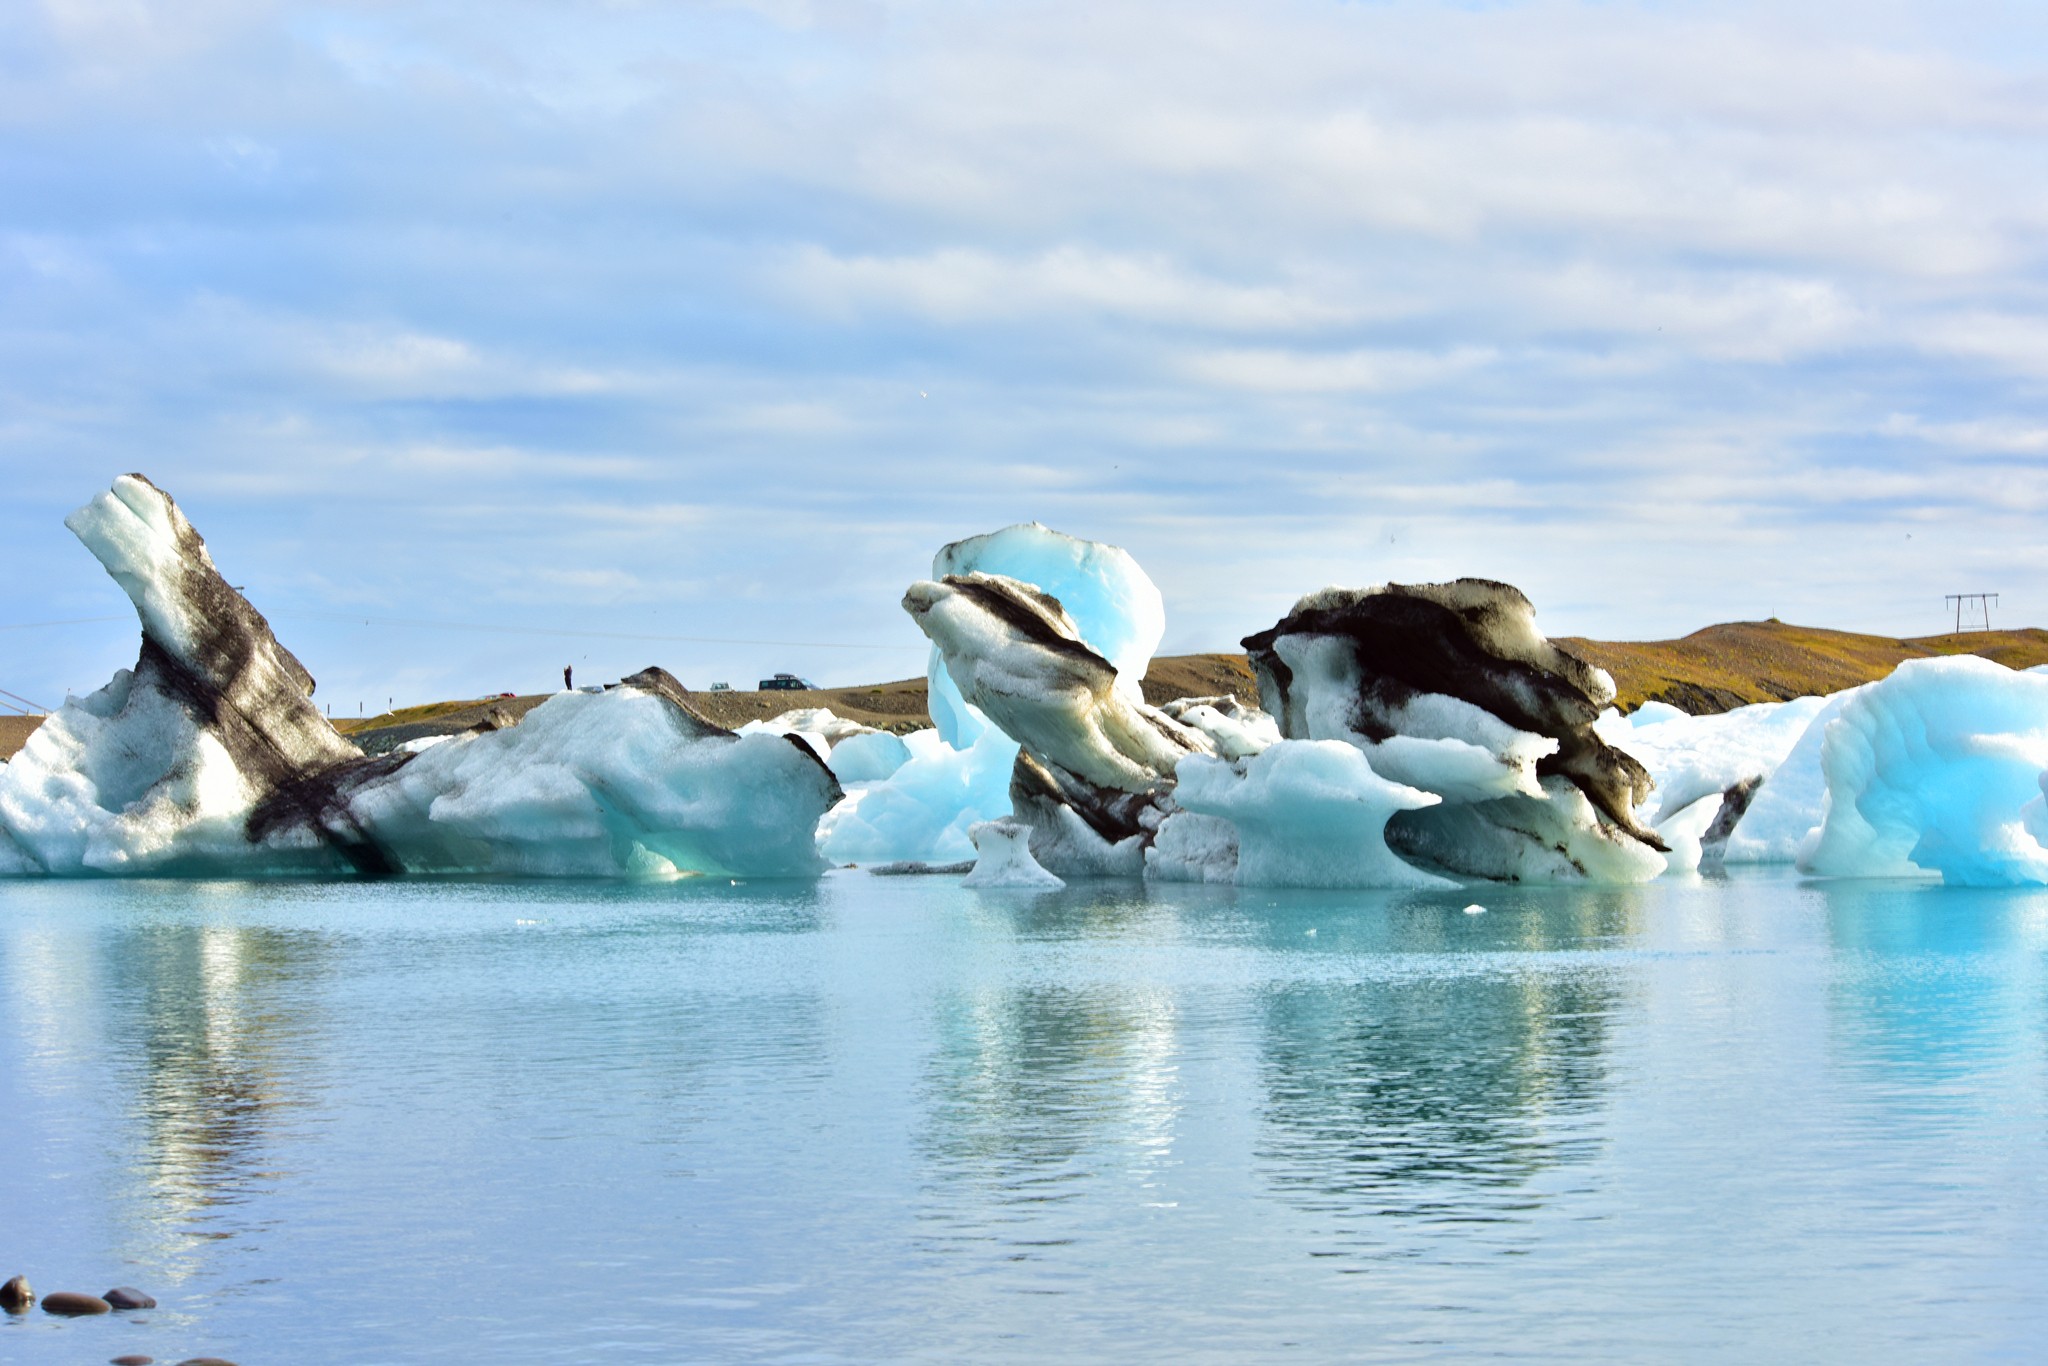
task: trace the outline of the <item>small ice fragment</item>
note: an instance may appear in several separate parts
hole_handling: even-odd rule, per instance
[[[1308,937],[1315,937],[1317,934],[1317,929],[1312,927],[1305,931],[1305,935]]]
[[[1486,913],[1486,907],[1475,903],[1468,905],[1464,908],[1464,914],[1471,915],[1477,915]]]

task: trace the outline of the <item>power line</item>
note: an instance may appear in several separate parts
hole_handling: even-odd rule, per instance
[[[29,713],[48,713],[50,709],[21,696],[0,688],[0,699],[7,699],[1,705],[13,704],[18,706],[27,708]]]

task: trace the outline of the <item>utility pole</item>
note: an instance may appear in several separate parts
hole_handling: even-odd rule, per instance
[[[1999,593],[1963,593],[1945,595],[1945,603],[1954,606],[1954,631],[1959,634],[1964,630],[1966,617],[1970,623],[1969,629],[1988,631],[1992,630],[1991,609],[1998,601]]]

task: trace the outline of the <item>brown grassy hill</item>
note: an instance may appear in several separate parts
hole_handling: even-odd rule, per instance
[[[2017,669],[2048,663],[2048,632],[2040,629],[1963,633],[1902,640],[1766,621],[1720,624],[1671,641],[1615,643],[1561,637],[1557,643],[1613,674],[1620,707],[1629,711],[1647,700],[1662,701],[1696,714],[1722,711],[1749,703],[1828,693],[1883,677],[1904,660],[1944,655],[1977,654]]]
[[[1903,660],[1971,652],[2019,669],[2048,663],[2048,632],[2041,629],[1966,633],[1900,640],[1767,621],[1714,625],[1675,641],[1614,643],[1562,637],[1558,643],[1613,674],[1624,710],[1657,699],[1698,714],[1746,704],[1835,691],[1882,677]],[[926,726],[926,683],[922,677],[874,685],[800,692],[694,692],[690,698],[708,718],[729,728],[801,707],[826,707],[843,717],[900,734]],[[548,694],[432,703],[371,717],[335,719],[336,729],[368,748],[385,748],[422,735],[450,733],[473,725],[495,706],[521,717]],[[1156,705],[1181,697],[1233,693],[1250,702],[1257,698],[1256,684],[1243,654],[1220,653],[1156,658],[1142,684],[1146,699]],[[0,717],[0,760],[13,756],[40,722],[41,717]]]

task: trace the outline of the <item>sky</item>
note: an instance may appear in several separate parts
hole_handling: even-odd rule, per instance
[[[792,670],[831,686],[918,674],[925,644],[897,603],[945,541],[1031,519],[1131,550],[1165,593],[1168,653],[1232,648],[1315,587],[1487,575],[1522,587],[1550,633],[1647,640],[1762,616],[1900,636],[1941,630],[1946,592],[2000,592],[1999,625],[2048,624],[2048,7],[1963,0],[1797,4],[763,0],[758,3],[13,0],[0,21],[0,689],[52,706],[134,661],[133,613],[61,521],[122,471],[142,471],[174,496],[340,715],[412,702],[607,680],[657,662],[694,688]]]

